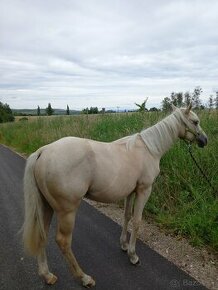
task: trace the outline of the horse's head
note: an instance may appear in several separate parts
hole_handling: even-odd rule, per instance
[[[200,125],[200,121],[197,115],[192,111],[191,110],[192,106],[191,104],[186,108],[182,108],[180,109],[172,105],[173,111],[178,112],[180,117],[181,123],[180,138],[190,142],[197,142],[198,146],[203,148],[207,143],[207,136],[203,130]]]

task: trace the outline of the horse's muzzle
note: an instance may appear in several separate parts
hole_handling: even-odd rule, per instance
[[[208,140],[206,135],[200,134],[202,135],[198,135],[196,139],[198,146],[202,148],[207,145]]]

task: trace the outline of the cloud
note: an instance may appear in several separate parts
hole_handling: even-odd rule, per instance
[[[102,1],[98,0],[88,1],[68,0],[28,1],[11,0],[0,2],[0,37],[1,41],[0,52],[0,99],[15,108],[45,107],[50,101],[53,107],[66,107],[66,103],[72,108],[83,108],[89,106],[109,107],[124,106],[129,108],[134,107],[134,103],[143,101],[148,95],[148,106],[159,105],[163,97],[169,96],[172,91],[183,91],[192,90],[199,85],[203,88],[205,100],[217,88],[218,66],[218,41],[217,20],[218,2],[214,0],[208,1],[199,0],[163,1],[126,1],[122,0]]]

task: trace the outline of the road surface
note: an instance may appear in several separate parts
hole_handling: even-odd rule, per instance
[[[206,289],[191,277],[141,242],[137,240],[137,251],[139,255],[141,263],[138,267],[131,265],[126,254],[120,249],[119,242],[121,227],[88,204],[84,201],[82,203],[77,216],[73,240],[73,248],[76,256],[80,264],[84,269],[86,273],[91,275],[96,281],[96,286],[92,289],[105,290],[153,290]],[[25,163],[25,159],[0,144],[0,289],[15,290],[62,289],[60,290],[80,289],[84,289],[71,275],[65,262],[55,242],[55,219],[53,220],[49,238],[48,249],[48,260],[51,271],[58,276],[58,280],[56,284],[52,286],[45,285],[37,273],[37,265],[35,259],[24,254],[21,241],[21,237],[18,233],[23,221],[23,204],[22,181]]]

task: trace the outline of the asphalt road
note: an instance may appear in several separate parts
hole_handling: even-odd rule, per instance
[[[76,256],[80,264],[85,270],[89,274],[94,277],[96,281],[96,286],[92,289],[105,290],[137,290],[141,289],[145,290],[180,289],[207,289],[196,281],[157,253],[152,250],[141,242],[137,240],[137,251],[139,255],[141,263],[138,267],[131,265],[126,254],[120,249],[119,242],[121,227],[99,212],[94,208],[85,202],[83,202],[78,212],[74,234],[73,243],[73,248]],[[23,218],[23,204],[22,181],[25,163],[24,159],[0,144],[0,289],[15,290],[19,289],[26,290],[35,289],[59,289],[63,290],[76,289],[85,289],[73,279],[63,258],[54,240],[55,230],[55,218],[52,224],[49,238],[48,251],[48,260],[51,271],[58,276],[58,280],[56,284],[52,286],[48,286],[38,277],[36,260],[25,255],[22,247],[21,238],[18,232],[22,224]]]

